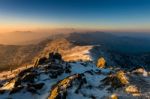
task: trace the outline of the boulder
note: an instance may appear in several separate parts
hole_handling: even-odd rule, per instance
[[[112,94],[110,97],[110,99],[119,99],[117,95],[118,94]]]
[[[15,87],[16,79],[14,78],[4,84],[3,87],[0,88],[3,90],[11,90]]]
[[[118,88],[123,87],[128,84],[129,84],[129,83],[128,79],[123,71],[119,71],[115,74],[111,74],[107,76],[107,77],[102,80],[104,86],[109,86],[110,84],[110,88],[107,88],[111,91]]]
[[[126,87],[125,90],[126,92],[132,94],[134,96],[139,96],[140,95],[140,91],[139,90],[136,86],[132,85],[130,85]]]
[[[21,76],[21,81],[26,82],[34,82],[34,78],[35,78],[37,74],[35,73],[31,73],[33,72],[25,74],[22,78]]]
[[[97,62],[97,67],[100,68],[104,68],[106,63],[105,59],[102,57],[98,59]]]
[[[53,58],[58,60],[62,60],[62,58],[61,54],[57,53],[55,53],[53,57]]]
[[[119,70],[116,74],[117,78],[120,80],[123,85],[125,85],[129,83],[128,79],[125,73],[126,72],[120,71]]]
[[[68,87],[70,87],[72,82],[76,79],[80,78],[82,76],[79,74],[75,74],[73,75],[68,77],[60,81],[55,85],[53,87],[48,98],[49,99],[65,99],[65,98],[67,94],[66,90],[67,90]]]
[[[131,73],[132,71],[132,73],[140,75],[140,74],[147,77],[148,76],[148,72],[142,67],[138,67],[140,68],[136,68],[132,69]]]
[[[54,52],[50,53],[49,54],[49,60],[52,61],[58,60],[62,60],[62,58],[61,54],[57,53],[52,53]]]
[[[21,77],[28,73],[32,71],[33,67],[26,69],[21,71],[18,75],[20,77]]]
[[[42,57],[40,58],[39,58],[35,61],[34,66],[34,67],[38,67],[36,66],[44,64],[47,62],[47,58],[46,57]]]
[[[102,86],[111,86],[107,89],[110,91],[111,91],[124,86],[121,82],[116,76],[117,75],[109,75],[109,76],[105,78],[102,80],[103,84]]]
[[[41,57],[39,60],[38,64],[41,65],[45,63],[46,63],[47,59],[46,57]]]

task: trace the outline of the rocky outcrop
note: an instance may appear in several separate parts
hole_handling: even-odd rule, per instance
[[[146,77],[147,75],[148,77],[148,72],[142,67],[136,67],[138,68],[133,68],[131,71],[133,74],[142,75]]]
[[[133,85],[130,85],[126,87],[125,90],[126,92],[132,94],[134,96],[140,96],[140,92],[138,88],[137,87]]]
[[[106,62],[104,58],[102,57],[98,59],[97,62],[97,67],[100,68],[104,68],[106,64]]]
[[[49,59],[52,60],[52,61],[57,59],[58,60],[62,60],[62,58],[61,54],[57,53],[52,53],[54,52],[50,53],[49,54]]]
[[[128,79],[123,71],[119,71],[115,74],[111,74],[107,76],[107,77],[102,80],[104,86],[109,86],[109,85],[111,86],[107,89],[110,91],[116,90],[117,88],[121,88],[128,84],[129,84],[129,83]]]
[[[127,77],[124,71],[121,70],[117,72],[116,75],[116,76],[120,81],[123,85],[125,85],[129,84],[128,78]]]
[[[50,96],[49,95],[48,99],[65,99],[67,94],[67,88],[72,85],[70,84],[76,79],[81,78],[81,75],[80,74],[76,74],[71,76],[70,76],[66,78],[59,82],[57,83],[59,84],[54,85],[54,86],[51,91]]]
[[[110,97],[110,99],[118,99],[118,96],[116,94],[112,94]]]
[[[27,97],[20,97],[23,99],[29,98],[30,99],[48,99],[73,99],[71,98],[79,99],[77,98],[86,99],[109,99],[107,98],[114,99],[127,99],[134,96],[138,97],[142,96],[145,91],[149,96],[149,82],[148,77],[144,77],[141,75],[136,75],[134,71],[131,71],[127,72],[123,70],[120,68],[112,67],[112,69],[108,68],[104,68],[96,66],[93,62],[85,61],[87,62],[81,61],[67,62],[62,59],[60,54],[50,53],[49,57],[45,59],[39,64],[30,68],[28,68],[19,72],[13,79],[7,80],[6,81],[0,88],[0,97],[1,99],[5,99],[10,98],[5,96],[12,96],[13,99],[17,99],[19,95],[25,96],[29,96]],[[100,66],[105,66],[106,62],[102,59],[100,57]]]

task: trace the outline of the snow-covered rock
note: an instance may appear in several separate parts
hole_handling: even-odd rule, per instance
[[[147,85],[150,85],[150,78],[148,75],[145,79],[143,76],[137,75],[131,73],[127,74],[125,71],[116,69],[115,68],[117,67],[111,67],[115,69],[113,69],[105,68],[98,68],[95,63],[91,60],[85,60],[85,59],[84,55],[90,57],[90,59],[92,59],[89,52],[88,53],[86,48],[86,51],[75,53],[70,54],[73,58],[76,53],[79,57],[79,58],[72,61],[64,61],[63,59],[49,56],[49,58],[44,59],[41,64],[37,64],[37,66],[33,66],[29,68],[23,69],[19,72],[13,78],[6,80],[8,79],[3,79],[2,84],[0,88],[0,99],[5,99],[9,98],[16,99],[48,99],[61,99],[59,98],[68,99],[79,99],[77,98],[86,99],[107,99],[111,97],[113,98],[111,99],[124,98],[135,98],[132,93],[137,92],[136,88],[136,87],[141,87],[140,88],[140,94],[138,97],[142,97],[144,98],[149,96],[149,91],[150,93],[149,87],[142,87]],[[141,78],[143,86],[138,84]],[[137,86],[135,87],[131,87],[131,85],[135,86]],[[84,59],[81,62],[80,59]]]

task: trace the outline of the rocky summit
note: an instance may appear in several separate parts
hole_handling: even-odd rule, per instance
[[[132,69],[133,70],[124,70],[121,68],[107,66],[104,58],[99,58],[97,62],[96,62],[89,60],[82,60],[82,56],[81,58],[80,56],[81,60],[71,61],[64,61],[61,54],[60,54],[56,52],[55,53],[51,52],[50,54],[49,52],[49,57],[39,58],[34,65],[30,67],[26,67],[25,69],[18,71],[14,77],[1,80],[0,93],[0,99],[56,99],[79,99],[77,98],[84,99],[140,99],[150,99],[150,76],[148,72],[142,68],[141,67]],[[147,73],[147,75],[144,74]]]

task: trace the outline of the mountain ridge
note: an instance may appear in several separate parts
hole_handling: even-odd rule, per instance
[[[7,79],[2,80],[0,90],[0,97],[1,99],[10,98],[16,99],[20,98],[25,99],[28,97],[28,99],[32,99],[36,98],[41,99],[70,99],[74,98],[74,99],[78,98],[85,99],[93,98],[98,99],[114,99],[113,97],[124,99],[124,98],[135,99],[141,98],[145,99],[149,98],[149,93],[150,91],[148,86],[150,81],[150,74],[142,68],[136,68],[130,71],[126,71],[120,68],[114,67],[108,67],[105,63],[103,68],[98,68],[93,61],[89,60],[85,60],[85,61],[78,60],[70,62],[67,62],[63,60],[61,54],[54,52],[56,53],[50,53],[48,57],[46,59],[39,61],[37,65],[35,66],[27,67],[24,69],[19,71],[13,78]],[[140,81],[144,82],[142,83],[144,84],[139,84]]]
[[[148,65],[150,65],[150,63],[148,59],[150,57],[150,53],[148,52],[143,52],[138,54],[136,53],[129,53],[119,52],[117,51],[121,48],[124,49],[124,47],[118,47],[117,50],[113,50],[113,49],[117,49],[113,47],[115,43],[113,45],[110,38],[116,39],[119,38],[113,35],[107,36],[110,35],[105,33],[101,34],[98,32],[96,32],[93,34],[87,32],[87,33],[81,33],[83,34],[78,33],[74,33],[65,35],[59,35],[59,34],[52,38],[52,37],[42,41],[37,44],[23,45],[1,45],[0,48],[0,70],[8,70],[13,69],[22,65],[24,65],[33,64],[39,56],[41,58],[43,53],[43,56],[47,56],[47,53],[57,51],[59,50],[63,56],[65,54],[67,53],[65,51],[69,50],[76,46],[82,47],[83,50],[85,48],[81,46],[93,46],[93,48],[91,50],[89,49],[94,56],[98,58],[101,55],[107,59],[107,61],[109,64],[110,65],[122,66],[127,67],[123,65],[128,65],[128,67],[132,66],[143,66],[147,68],[145,69],[149,69]],[[98,39],[104,38],[103,39],[103,40],[99,42],[99,40],[92,39],[96,37]],[[122,58],[121,62],[118,57],[122,57]],[[110,41],[107,43],[108,42],[103,43],[103,41]],[[100,45],[100,47],[96,46],[98,45]],[[77,49],[73,50],[76,51]],[[84,36],[87,35],[88,34],[88,36]],[[100,53],[104,52],[103,53],[103,54]],[[111,43],[111,47],[110,45]]]

